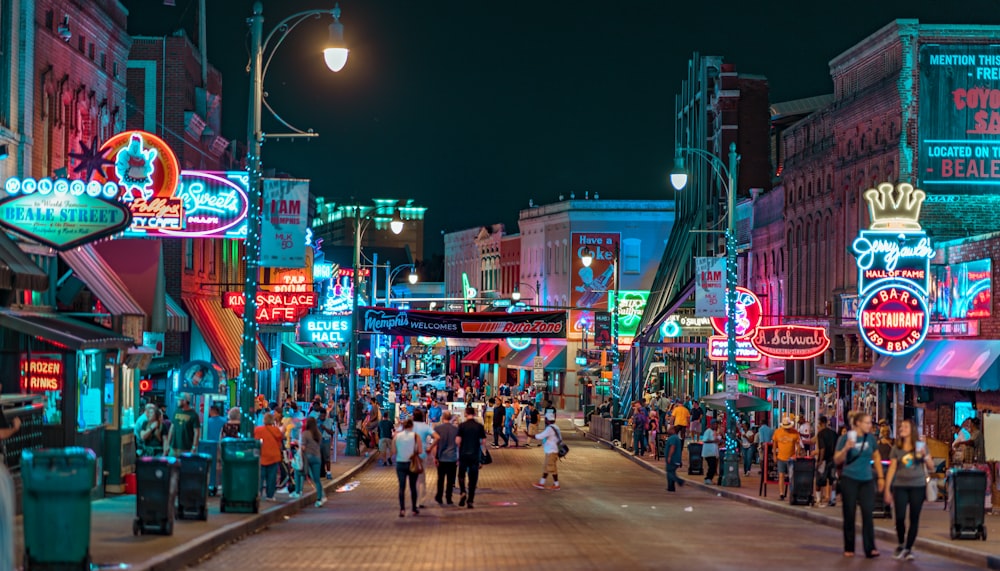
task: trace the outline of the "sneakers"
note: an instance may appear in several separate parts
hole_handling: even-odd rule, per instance
[[[297,492],[292,492],[294,493],[289,494],[289,497],[293,499],[297,499],[301,497],[301,493]]]
[[[708,485],[712,485],[713,483],[712,479],[707,478],[704,480],[704,484]]]
[[[536,482],[532,485],[537,489],[544,490],[546,485]],[[463,500],[464,502],[464,497]]]
[[[557,491],[561,489],[560,486],[560,485],[557,481],[554,485],[549,488],[549,489],[553,491]]]
[[[322,507],[324,503],[323,501],[316,501],[315,504],[314,504],[316,508]]]
[[[903,545],[899,545],[895,548],[894,552],[893,557],[898,560],[903,558],[906,551]]]
[[[904,550],[904,559],[908,561],[912,561],[915,560],[915,556],[912,550]]]
[[[461,508],[462,507],[466,505],[467,498],[465,494],[462,494],[458,504]]]
[[[322,506],[323,504],[324,506],[326,502],[327,504],[327,497],[324,496],[318,503]]]

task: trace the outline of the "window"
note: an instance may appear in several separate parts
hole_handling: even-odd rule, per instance
[[[88,57],[92,62],[95,58],[95,45],[91,42],[88,47]]]
[[[54,14],[52,10],[48,10],[45,15],[45,25],[46,29],[50,30],[54,30]]]
[[[106,70],[106,66],[107,64],[106,59],[106,55],[105,51],[100,53],[99,63],[102,70]]]
[[[186,270],[194,270],[194,239],[184,239],[184,266]]]
[[[216,244],[214,239],[203,240],[207,243],[207,270],[209,275],[214,276],[216,271]]]
[[[78,39],[78,50],[82,53],[84,53],[86,45],[86,41],[84,36],[82,34]]]
[[[640,257],[641,247],[641,240],[632,238],[622,240],[622,272],[627,273],[640,273],[641,269],[641,261]]]
[[[119,69],[118,62],[116,61],[112,63],[112,76],[117,79],[119,75]]]

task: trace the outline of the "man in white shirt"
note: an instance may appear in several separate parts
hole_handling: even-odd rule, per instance
[[[708,466],[705,480],[705,484],[711,485],[717,472],[719,456],[718,437],[716,433],[718,422],[714,419],[710,421],[707,429],[702,433],[702,456],[705,460]]]
[[[414,422],[413,431],[420,439],[422,451],[420,455],[421,460],[427,460],[428,443],[434,432],[433,428],[429,423],[425,422],[425,415],[422,409],[416,408],[413,413],[413,418]],[[426,492],[426,470],[418,475],[417,484],[417,502],[419,507],[423,509]]]
[[[544,490],[548,475],[552,474],[553,484],[550,489],[557,492],[560,488],[558,478],[558,458],[559,443],[562,439],[561,434],[558,428],[555,424],[555,412],[546,412],[545,417],[546,428],[534,437],[537,439],[543,441],[543,450],[545,457],[543,472],[539,482],[533,484],[535,488]]]

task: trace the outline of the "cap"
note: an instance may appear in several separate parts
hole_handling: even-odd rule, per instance
[[[550,421],[555,421],[555,413],[550,411],[545,413],[545,420]]]

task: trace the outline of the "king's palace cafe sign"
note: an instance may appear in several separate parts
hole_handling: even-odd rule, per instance
[[[927,193],[904,182],[894,186],[890,183],[882,183],[876,188],[866,190],[863,195],[869,207],[871,222],[869,229],[861,231],[852,244],[858,267],[858,326],[865,343],[878,354],[892,356],[906,355],[919,347],[927,335],[929,320],[927,297],[930,275],[930,261],[934,254],[930,239],[919,223],[920,210]]]

